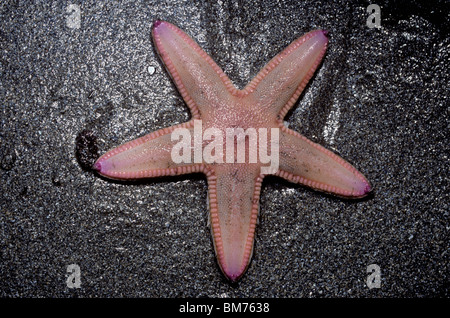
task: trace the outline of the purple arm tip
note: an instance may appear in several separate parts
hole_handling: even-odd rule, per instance
[[[324,30],[322,31],[325,36],[328,36],[329,32],[328,30]]]
[[[153,24],[153,28],[157,28],[162,22],[161,20],[155,20]]]
[[[367,194],[371,192],[372,190],[372,186],[369,184],[368,184],[365,189],[365,194]]]
[[[100,172],[101,170],[101,163],[97,161],[93,166],[92,168],[96,171]]]

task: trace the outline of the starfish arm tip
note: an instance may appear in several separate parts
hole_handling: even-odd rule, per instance
[[[235,283],[239,281],[243,275],[245,271],[223,271],[223,272],[226,277],[231,283]]]
[[[366,196],[372,192],[373,188],[369,181],[365,180],[362,180],[362,182],[360,186],[359,185],[358,190],[355,190],[351,196],[351,197],[358,198],[362,198]]]
[[[158,19],[153,22],[153,27],[154,29],[158,27],[160,24],[161,26],[162,21]]]
[[[370,193],[373,189],[373,188],[370,183],[367,183],[367,184],[364,190],[364,195],[366,195]]]
[[[102,166],[100,161],[97,161],[92,167],[92,169],[98,172],[102,172],[101,171]]]
[[[327,30],[322,30],[323,35],[324,35],[328,37],[329,31]]]

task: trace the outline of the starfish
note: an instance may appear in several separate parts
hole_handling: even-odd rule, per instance
[[[217,64],[200,48],[198,44],[176,26],[164,21],[154,21],[152,34],[155,45],[161,58],[192,115],[192,119],[185,123],[158,130],[108,151],[97,160],[93,167],[102,176],[113,179],[135,179],[198,173],[206,174],[208,189],[209,221],[217,260],[222,272],[232,282],[239,280],[248,268],[252,255],[259,208],[259,200],[262,182],[266,174],[275,175],[294,183],[299,183],[317,190],[348,198],[360,198],[371,192],[371,185],[363,175],[349,163],[337,155],[285,126],[283,120],[288,111],[294,104],[321,62],[328,44],[327,32],[320,30],[311,31],[296,40],[269,62],[243,90],[237,89]],[[269,132],[271,139],[271,156],[268,155],[268,146],[263,142],[268,140]],[[238,153],[239,145],[247,146],[242,154]],[[256,155],[260,155],[260,160],[249,160]],[[223,144],[227,147],[227,155],[223,153]],[[252,133],[260,133],[257,139]],[[230,128],[234,134],[229,136]]]

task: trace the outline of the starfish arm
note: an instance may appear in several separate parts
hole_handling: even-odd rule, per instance
[[[202,171],[205,166],[201,164],[185,163],[177,163],[172,160],[172,147],[180,141],[172,141],[171,135],[174,130],[178,128],[183,128],[188,130],[191,136],[193,135],[192,121],[190,122],[162,129],[128,142],[107,152],[98,159],[93,167],[97,172],[106,177],[113,179],[131,179],[148,178],[169,175],[177,175]]]
[[[181,30],[175,26],[165,21],[155,21],[153,29],[153,38],[158,52],[180,93],[191,111],[193,118],[200,119],[200,114],[205,113],[220,105],[224,105],[224,101],[228,100],[231,94],[237,90],[218,65],[213,61],[211,57],[202,50],[199,45]]]
[[[244,165],[223,165],[216,168],[207,176],[208,180],[210,212],[210,223],[213,240],[218,262],[221,269],[225,276],[232,281],[237,281],[245,272],[250,262],[253,250],[253,245],[259,207],[259,199],[262,180],[262,175],[259,175],[259,169],[253,169],[249,168]]]
[[[326,36],[326,32],[321,30],[317,30],[310,32],[299,38],[292,43],[284,50],[273,58],[257,75],[246,87],[244,91],[247,93],[252,93],[255,103],[260,105],[261,112],[278,114],[278,119],[282,120],[298,98],[320,63],[326,51],[328,40]]]
[[[337,155],[321,146],[309,140],[298,133],[284,127],[280,136],[280,166],[277,175],[292,182],[300,183],[315,189],[341,196],[351,198],[358,198],[367,195],[371,190],[371,185],[363,175],[349,163]]]

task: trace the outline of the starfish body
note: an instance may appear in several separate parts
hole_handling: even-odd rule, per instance
[[[273,174],[295,183],[299,183],[318,190],[349,198],[360,198],[372,190],[366,178],[344,159],[285,126],[282,119],[298,98],[324,56],[328,41],[325,31],[318,30],[310,32],[296,40],[269,62],[245,88],[240,90],[235,87],[217,64],[185,33],[168,22],[155,21],[152,33],[157,50],[181,95],[191,111],[192,119],[188,122],[156,131],[110,150],[98,159],[93,168],[102,175],[114,179],[134,179],[201,172],[206,175],[208,186],[209,222],[218,263],[225,276],[232,281],[238,280],[245,272],[251,259],[259,208],[259,199],[262,181],[266,174]],[[267,162],[247,160],[251,157],[250,129],[257,132],[266,130],[266,140],[274,141],[270,152],[277,155],[277,166],[263,173],[263,169],[268,167]],[[200,151],[216,158],[207,160],[207,156],[191,156],[191,161],[174,161],[174,149],[180,145],[180,138],[173,135],[181,131],[191,136],[200,133],[203,138],[199,142],[192,139],[184,142],[185,150],[200,147]],[[225,153],[220,152],[227,140],[228,128],[241,128],[232,137],[231,163]],[[237,147],[239,142],[246,145],[244,162],[238,158]],[[265,152],[261,143],[257,143],[256,150],[257,155]]]

